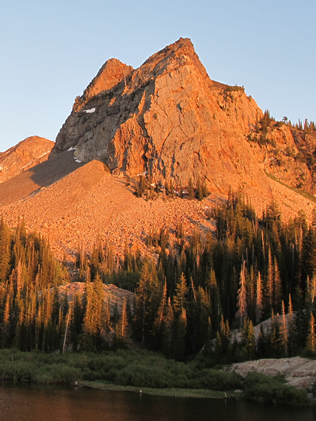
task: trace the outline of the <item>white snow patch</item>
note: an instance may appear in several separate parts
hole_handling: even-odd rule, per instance
[[[76,148],[75,147],[71,147],[67,150],[69,151],[76,150]]]
[[[145,172],[137,174],[137,176],[146,175],[147,173],[147,171],[145,171]]]
[[[75,162],[79,163],[83,162],[78,159],[79,158],[74,158],[75,160]]]
[[[49,153],[51,152],[49,151],[50,152],[45,152],[45,153],[38,157],[37,159],[39,159],[44,156],[48,154]]]
[[[22,169],[23,169],[28,166],[33,162],[35,161],[33,160],[29,162],[29,163],[22,167]],[[13,165],[13,164],[12,163],[12,165]]]
[[[91,108],[93,109],[85,110],[84,111],[84,112],[89,113],[94,113],[96,109],[97,108]]]

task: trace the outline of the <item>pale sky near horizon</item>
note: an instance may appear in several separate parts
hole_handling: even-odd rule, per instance
[[[75,97],[81,94],[106,60],[114,57],[125,63],[137,68],[151,55],[182,37],[190,38],[211,79],[231,85],[244,85],[247,94],[252,96],[262,110],[269,109],[272,116],[279,120],[286,116],[293,122],[306,119],[316,121],[315,99],[316,95],[315,71],[316,65],[315,43],[316,39],[316,0],[287,1],[279,0],[224,0],[220,1],[206,0],[161,0],[157,1],[101,0],[13,0],[9,2],[1,1],[0,14],[0,47],[1,55],[0,78],[1,99],[0,104],[0,153],[29,136],[36,135],[55,140],[59,130],[71,111]]]

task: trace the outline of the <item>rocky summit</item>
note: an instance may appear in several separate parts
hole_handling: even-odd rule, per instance
[[[48,157],[54,145],[54,142],[44,138],[36,136],[32,136],[27,138],[8,150],[0,154],[0,184],[5,182],[21,173],[21,172],[26,171],[31,168],[48,159]]]
[[[245,136],[263,114],[253,99],[247,96],[242,88],[234,88],[212,81],[200,61],[189,38],[180,40],[152,56],[139,68],[134,70],[117,61],[107,62],[86,90],[81,98],[77,98],[72,111],[57,137],[53,155],[71,147],[76,148],[75,156],[82,161],[87,161],[95,158],[103,160],[114,174],[124,173],[132,177],[147,170],[155,181],[172,179],[178,185],[186,186],[190,178],[196,183],[198,179],[206,180],[212,191],[227,192],[230,185],[234,190],[245,184],[267,192],[269,188],[264,175],[253,158],[251,147]],[[113,78],[114,68],[122,79]]]
[[[293,187],[305,187],[312,191],[314,187],[312,172],[304,160],[295,159],[303,145],[313,152],[316,146],[314,137],[302,141],[299,134],[294,135],[289,127],[281,122],[277,124],[271,119],[265,124],[264,115],[252,97],[246,95],[243,87],[225,85],[211,80],[199,59],[190,40],[181,39],[152,56],[136,70],[114,59],[107,61],[81,96],[76,98],[72,111],[58,134],[52,156],[71,148],[76,148],[75,155],[80,161],[101,160],[107,165],[113,174],[133,176],[145,172],[156,182],[164,183],[171,179],[175,185],[187,186],[191,178],[196,185],[199,179],[206,182],[210,191],[225,193],[231,188],[235,190],[242,188],[249,195],[254,190],[262,195],[263,201],[271,200],[271,192],[266,172],[275,176]]]

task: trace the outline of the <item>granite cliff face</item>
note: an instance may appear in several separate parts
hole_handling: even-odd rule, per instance
[[[191,177],[195,183],[199,179],[206,180],[211,190],[227,193],[230,186],[235,189],[245,186],[260,190],[269,195],[269,187],[264,173],[253,157],[252,148],[245,136],[263,115],[253,99],[245,94],[243,88],[231,87],[212,81],[208,76],[196,53],[190,40],[181,39],[152,56],[139,68],[134,70],[116,60],[111,60],[106,63],[86,90],[81,98],[77,98],[72,112],[66,121],[57,137],[53,155],[71,147],[76,148],[75,155],[81,161],[96,159],[102,159],[114,174],[123,174],[134,176],[145,171],[150,173],[155,181],[173,179],[176,184],[186,186]]]
[[[23,172],[48,159],[48,157],[54,145],[54,142],[44,138],[36,136],[32,136],[27,138],[8,150],[0,154],[0,184],[5,182]]]
[[[58,134],[52,156],[74,147],[76,158],[84,162],[94,159],[102,160],[115,175],[135,176],[146,171],[151,175],[154,182],[164,182],[172,179],[175,185],[187,186],[190,179],[195,183],[204,179],[211,191],[225,193],[231,188],[235,190],[242,188],[249,196],[254,191],[262,195],[262,201],[271,201],[271,194],[267,173],[292,187],[303,187],[311,192],[315,189],[312,169],[304,159],[299,159],[303,147],[313,154],[316,145],[314,137],[308,144],[299,132],[295,135],[287,125],[270,121],[262,136],[260,124],[265,117],[253,99],[247,96],[242,87],[225,85],[211,80],[195,52],[190,39],[181,39],[152,56],[136,70],[114,59],[107,61],[86,89],[81,97],[77,97],[71,113]]]

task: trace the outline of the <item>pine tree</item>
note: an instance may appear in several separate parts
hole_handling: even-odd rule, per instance
[[[190,336],[195,338],[194,345],[195,349],[193,350],[200,349],[207,343],[210,338],[211,322],[210,324],[211,308],[209,294],[200,286],[199,286],[196,293],[197,300],[195,304],[195,308],[196,312],[194,316],[195,321],[193,329],[194,334]],[[192,314],[191,317],[192,320]]]
[[[247,294],[246,288],[245,267],[245,262],[244,260],[240,273],[240,280],[239,284],[240,286],[237,294],[237,306],[238,310],[236,314],[236,317],[240,324],[242,325],[247,316],[247,300],[246,302]]]
[[[185,353],[186,345],[185,340],[186,340],[187,318],[186,310],[182,306],[181,313],[177,319],[175,319],[174,324],[174,329],[173,327],[174,332],[173,343],[173,357],[177,360],[183,360]]]
[[[309,332],[307,338],[306,345],[306,349],[309,354],[314,355],[316,354],[316,342],[315,323],[315,319],[313,314],[311,311],[310,315]]]
[[[278,264],[275,256],[274,259],[274,284],[273,293],[274,311],[279,312],[281,308],[282,296],[282,285]]]
[[[285,307],[283,299],[282,301],[282,323],[280,327],[280,345],[284,355],[287,356],[288,354],[288,334],[286,317],[285,312]]]
[[[177,283],[175,288],[175,292],[173,298],[173,309],[175,316],[179,315],[184,307],[185,306],[186,298],[188,291],[187,283],[184,274],[182,273],[180,278]]]
[[[271,310],[273,302],[273,291],[274,283],[273,268],[271,250],[269,247],[268,254],[268,263],[266,279],[264,293],[264,299],[265,301],[264,306],[265,310],[267,313]]]
[[[263,304],[262,287],[262,283],[260,271],[259,271],[257,276],[256,295],[256,306],[255,315],[256,323],[258,323],[262,320],[263,308]]]
[[[222,352],[227,354],[230,343],[230,340],[229,336],[230,334],[230,330],[228,321],[227,319],[225,323],[223,315],[221,319],[220,330],[221,340],[222,348]]]
[[[162,332],[163,328],[164,320],[166,316],[168,298],[167,295],[167,282],[165,281],[163,289],[163,294],[153,326],[153,330],[152,334],[155,339],[155,348],[159,348],[160,343],[161,345],[162,336]]]
[[[73,303],[71,303],[67,312],[65,319],[65,328],[63,344],[62,352],[63,354],[66,350],[67,344],[69,341],[70,332],[71,328],[71,324],[73,320]]]
[[[293,315],[293,308],[291,294],[289,294],[289,297],[288,310],[289,317],[292,317]]]
[[[315,230],[310,226],[307,232],[303,239],[302,250],[302,257],[301,268],[303,279],[305,279],[308,275],[311,279],[316,269],[316,235]]]
[[[256,344],[254,332],[253,323],[251,320],[248,320],[247,336],[246,343],[246,347],[248,355],[248,359],[253,359],[255,355],[256,349]]]
[[[162,335],[161,350],[163,354],[169,357],[172,353],[172,349],[174,337],[173,327],[174,325],[174,316],[170,298],[169,298],[165,317],[164,318],[162,326]]]
[[[255,355],[256,348],[256,344],[253,326],[253,322],[246,317],[243,322],[243,324],[241,330],[241,339],[242,337],[241,343],[247,355],[247,359],[253,359]]]
[[[222,309],[219,290],[215,274],[215,271],[212,269],[210,273],[209,278],[206,285],[206,291],[210,290],[209,292],[211,312],[212,327],[214,331],[214,332],[220,328],[220,322],[222,313]]]
[[[135,313],[133,323],[133,329],[136,339],[140,340],[143,344],[150,340],[153,324],[155,320],[161,297],[161,292],[159,287],[159,283],[155,266],[153,262],[146,260],[143,265],[139,285],[137,289],[137,296]]]
[[[11,299],[10,295],[7,295],[5,305],[3,316],[2,329],[2,345],[4,349],[10,345],[10,329],[11,325],[10,318],[10,303]]]
[[[266,340],[266,336],[263,330],[263,326],[261,323],[259,333],[257,351],[258,349],[258,356],[262,358],[263,357],[265,356],[266,352],[266,345],[267,347]]]
[[[116,335],[117,335],[117,343],[118,347],[122,348],[126,348],[128,339],[127,336],[128,325],[127,314],[127,304],[126,299],[124,296],[123,302],[121,315],[120,316],[117,325],[118,327]]]
[[[316,275],[314,274],[311,279],[310,282],[309,288],[311,300],[312,305],[313,304],[315,300],[316,294]]]
[[[280,347],[280,330],[278,322],[275,317],[273,309],[272,308],[271,321],[271,325],[269,333],[267,339],[267,348],[268,356],[273,357],[279,357],[281,356]]]
[[[93,283],[87,279],[85,291],[86,310],[85,313],[83,327],[83,332],[86,336],[90,336],[92,340],[85,338],[84,341],[86,344],[94,343],[95,347],[99,347],[104,338],[107,331],[109,322],[106,317],[104,301],[104,296],[103,283],[98,272],[97,273]]]
[[[216,334],[215,349],[215,356],[218,362],[221,358],[223,353],[223,350],[221,336],[219,331],[218,330]]]
[[[1,217],[0,224],[0,284],[5,282],[8,278],[10,273],[11,247],[11,236],[10,231],[7,225]]]

